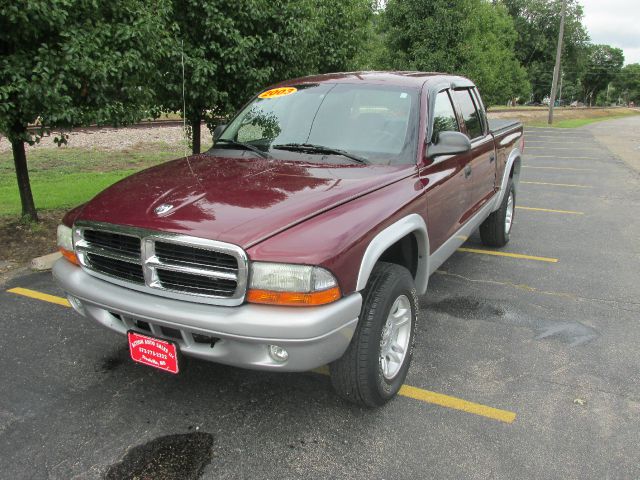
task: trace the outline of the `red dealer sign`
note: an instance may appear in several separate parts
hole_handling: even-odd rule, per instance
[[[175,344],[167,341],[153,338],[129,330],[128,335],[130,354],[131,358],[136,362],[154,367],[174,374],[178,373],[177,349]]]

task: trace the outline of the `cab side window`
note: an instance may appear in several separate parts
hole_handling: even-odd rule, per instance
[[[470,139],[474,139],[483,136],[483,127],[478,110],[477,110],[469,89],[454,90],[454,97],[459,107],[466,127],[467,133]]]
[[[437,143],[439,133],[445,131],[460,131],[455,112],[451,100],[447,91],[443,91],[437,94],[435,102],[433,119],[432,142]]]

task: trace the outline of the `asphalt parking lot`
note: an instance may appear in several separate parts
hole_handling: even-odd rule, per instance
[[[636,217],[640,198],[640,176],[585,130],[528,129],[512,242],[496,256],[473,237],[431,278],[429,292],[422,300],[415,357],[402,395],[380,410],[367,410],[344,403],[333,394],[328,378],[320,372],[275,375],[189,360],[182,374],[174,377],[130,362],[125,339],[79,317],[56,298],[62,295],[47,272],[13,278],[0,293],[0,479],[127,478],[146,458],[154,459],[145,478],[194,478],[199,469],[205,479],[331,478],[386,479],[433,478],[640,478],[640,223]]]

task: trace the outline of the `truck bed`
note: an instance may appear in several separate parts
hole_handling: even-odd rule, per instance
[[[495,135],[502,133],[505,131],[520,125],[520,121],[513,119],[488,119],[488,123],[490,131]]]

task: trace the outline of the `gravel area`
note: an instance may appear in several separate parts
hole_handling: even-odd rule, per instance
[[[142,144],[157,143],[162,143],[179,147],[183,145],[184,135],[182,126],[176,125],[150,125],[148,126],[137,126],[122,128],[98,128],[78,129],[70,132],[67,145],[59,148],[92,148],[102,150],[127,150]],[[42,138],[40,142],[33,146],[27,146],[27,153],[33,149],[57,148],[53,140],[57,135],[53,134]],[[201,143],[204,151],[212,142],[209,130],[203,126]],[[0,136],[0,153],[11,151],[11,145],[6,138]]]

